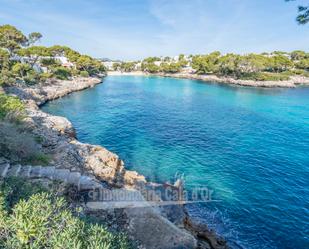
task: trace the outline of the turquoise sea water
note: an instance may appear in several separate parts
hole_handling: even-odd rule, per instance
[[[84,142],[102,145],[119,155],[125,162],[127,168],[136,170],[154,181],[172,181],[176,173],[184,173],[187,190],[196,186],[206,186],[214,191],[214,198],[222,201],[198,205],[191,205],[187,208],[193,215],[206,222],[227,238],[233,248],[291,248],[296,249],[309,248],[309,88],[285,89],[264,89],[237,87],[204,83],[197,81],[155,77],[113,76],[106,78],[102,84],[90,89],[50,102],[42,107],[45,112],[68,117],[77,130],[78,139]]]

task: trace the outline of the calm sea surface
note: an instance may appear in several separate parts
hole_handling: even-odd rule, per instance
[[[75,126],[79,141],[95,144],[99,144],[116,153],[124,160],[127,168],[135,170],[144,175],[151,181],[173,181],[176,173],[184,174],[187,190],[198,186],[206,186],[214,191],[214,198],[221,201],[207,204],[191,205],[188,208],[192,215],[205,221],[228,239],[229,243],[236,248],[291,248],[296,249],[309,248],[309,88],[285,89],[264,89],[237,87],[203,83],[198,81],[155,77],[112,76],[105,78],[104,83],[95,87],[48,103],[42,109],[47,112],[67,117]]]

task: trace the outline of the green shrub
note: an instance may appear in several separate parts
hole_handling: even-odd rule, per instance
[[[150,73],[158,73],[160,71],[160,67],[158,66],[153,62],[148,62],[150,63],[143,62],[141,67],[142,71],[146,71]]]
[[[15,75],[16,77],[20,78],[24,78],[29,72],[33,71],[32,67],[29,64],[17,62],[18,63],[15,63],[12,67],[12,71]]]
[[[162,63],[160,69],[161,67],[161,71],[163,71],[165,73],[175,73],[180,72],[181,68],[182,68],[181,63],[177,63],[171,62],[173,63]]]
[[[71,73],[70,70],[64,67],[56,67],[53,72],[53,75],[58,79],[63,80],[67,80],[71,77]]]
[[[9,114],[15,112],[13,113],[18,113],[22,114],[24,111],[24,106],[20,99],[16,97],[9,96],[5,94],[0,94],[0,119],[2,119],[6,117]]]
[[[14,180],[8,183],[7,180],[0,185],[0,247],[10,249],[25,249],[23,248],[40,249],[46,248],[55,249],[68,249],[72,248],[77,249],[127,249],[131,247],[129,242],[124,235],[110,232],[102,225],[90,223],[85,220],[73,215],[73,213],[65,199],[48,192],[42,188],[37,188],[31,189],[32,185]],[[22,187],[28,191],[20,189]]]
[[[38,83],[38,82],[40,78],[40,73],[38,73],[32,68],[30,64],[22,63],[18,62],[13,65],[11,70],[16,80],[16,82],[26,83],[28,85],[32,85]]]
[[[89,73],[86,71],[80,71],[80,76],[83,77],[89,77]]]
[[[30,71],[32,72],[28,73],[26,77],[25,76],[23,80],[25,84],[30,85],[34,85],[38,83],[39,81],[40,83],[41,78],[41,74],[34,71]]]
[[[134,70],[136,65],[136,63],[134,62],[122,62],[119,67],[120,70],[126,72],[130,72]],[[114,66],[117,67],[117,64]]]
[[[40,62],[43,67],[56,66],[60,66],[60,63],[56,60],[53,58],[42,58]]]
[[[80,76],[80,71],[74,68],[72,68],[70,69],[71,75],[72,76]]]
[[[48,79],[53,78],[53,74],[52,73],[44,72],[46,73],[41,73],[40,76],[40,81],[44,81]]]
[[[14,75],[9,69],[5,68],[0,71],[0,86],[3,85],[10,85],[14,84],[16,80]]]
[[[0,208],[5,209],[3,210],[9,211],[21,200],[27,200],[34,194],[46,192],[46,189],[41,186],[41,184],[28,182],[21,178],[11,177],[9,178],[4,179],[6,180],[0,180],[0,195],[2,202],[2,204],[0,200]]]

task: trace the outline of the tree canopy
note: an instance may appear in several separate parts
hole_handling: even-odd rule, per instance
[[[28,43],[29,45],[33,45],[34,44],[42,38],[42,34],[38,32],[32,32],[34,33],[30,33],[28,37]]]
[[[113,65],[113,70],[128,72],[136,70],[140,70],[151,73],[167,73],[171,74],[189,70],[189,72],[194,72],[198,74],[206,74],[231,77],[240,79],[257,80],[261,81],[268,80],[287,80],[290,76],[299,75],[309,77],[309,54],[304,51],[297,50],[292,52],[276,51],[269,53],[265,53],[257,54],[253,53],[241,55],[231,53],[223,55],[218,51],[213,52],[205,55],[192,55],[188,57],[184,55],[180,55],[174,58],[168,57],[149,57],[142,60],[140,69],[137,62],[115,62]]]
[[[192,57],[192,68],[195,69],[197,74],[212,74],[226,76],[231,76],[237,78],[241,78],[259,80],[287,79],[289,75],[302,74],[300,75],[308,76],[308,63],[309,53],[297,50],[289,53],[278,51],[271,53],[253,54],[253,53],[245,55],[230,54],[222,55],[217,51],[207,55],[197,55]]]
[[[302,24],[307,24],[309,21],[309,5],[307,6],[300,5],[299,7],[298,5],[298,15],[296,19],[298,23],[304,25]],[[287,2],[294,1],[296,0],[285,0]]]
[[[19,49],[23,46],[26,45],[28,40],[26,36],[20,31],[13,26],[9,25],[2,25],[4,26],[0,26],[0,47],[8,50],[10,54]]]
[[[0,84],[10,84],[15,82],[32,83],[49,78],[68,79],[69,77],[79,75],[84,77],[98,75],[105,73],[106,69],[101,62],[86,55],[82,55],[68,47],[57,45],[51,47],[39,46],[35,46],[35,43],[42,38],[42,34],[38,32],[32,32],[27,36],[15,27],[11,25],[2,25],[0,28]],[[65,63],[65,61],[62,57],[66,57],[68,63]],[[67,64],[62,66],[63,63]]]

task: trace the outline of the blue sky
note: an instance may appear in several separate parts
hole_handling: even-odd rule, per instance
[[[116,59],[139,59],[147,56],[162,55],[169,55],[206,53],[217,50],[224,53],[229,52],[243,53],[279,50],[289,51],[298,49],[309,50],[309,26],[299,26],[295,21],[297,10],[297,5],[309,1],[303,0],[287,3],[283,0],[0,0],[0,24],[13,24],[26,33],[37,31],[41,32],[44,37],[40,43],[44,45],[52,45],[56,44],[67,45],[81,52],[97,57],[106,57]]]

